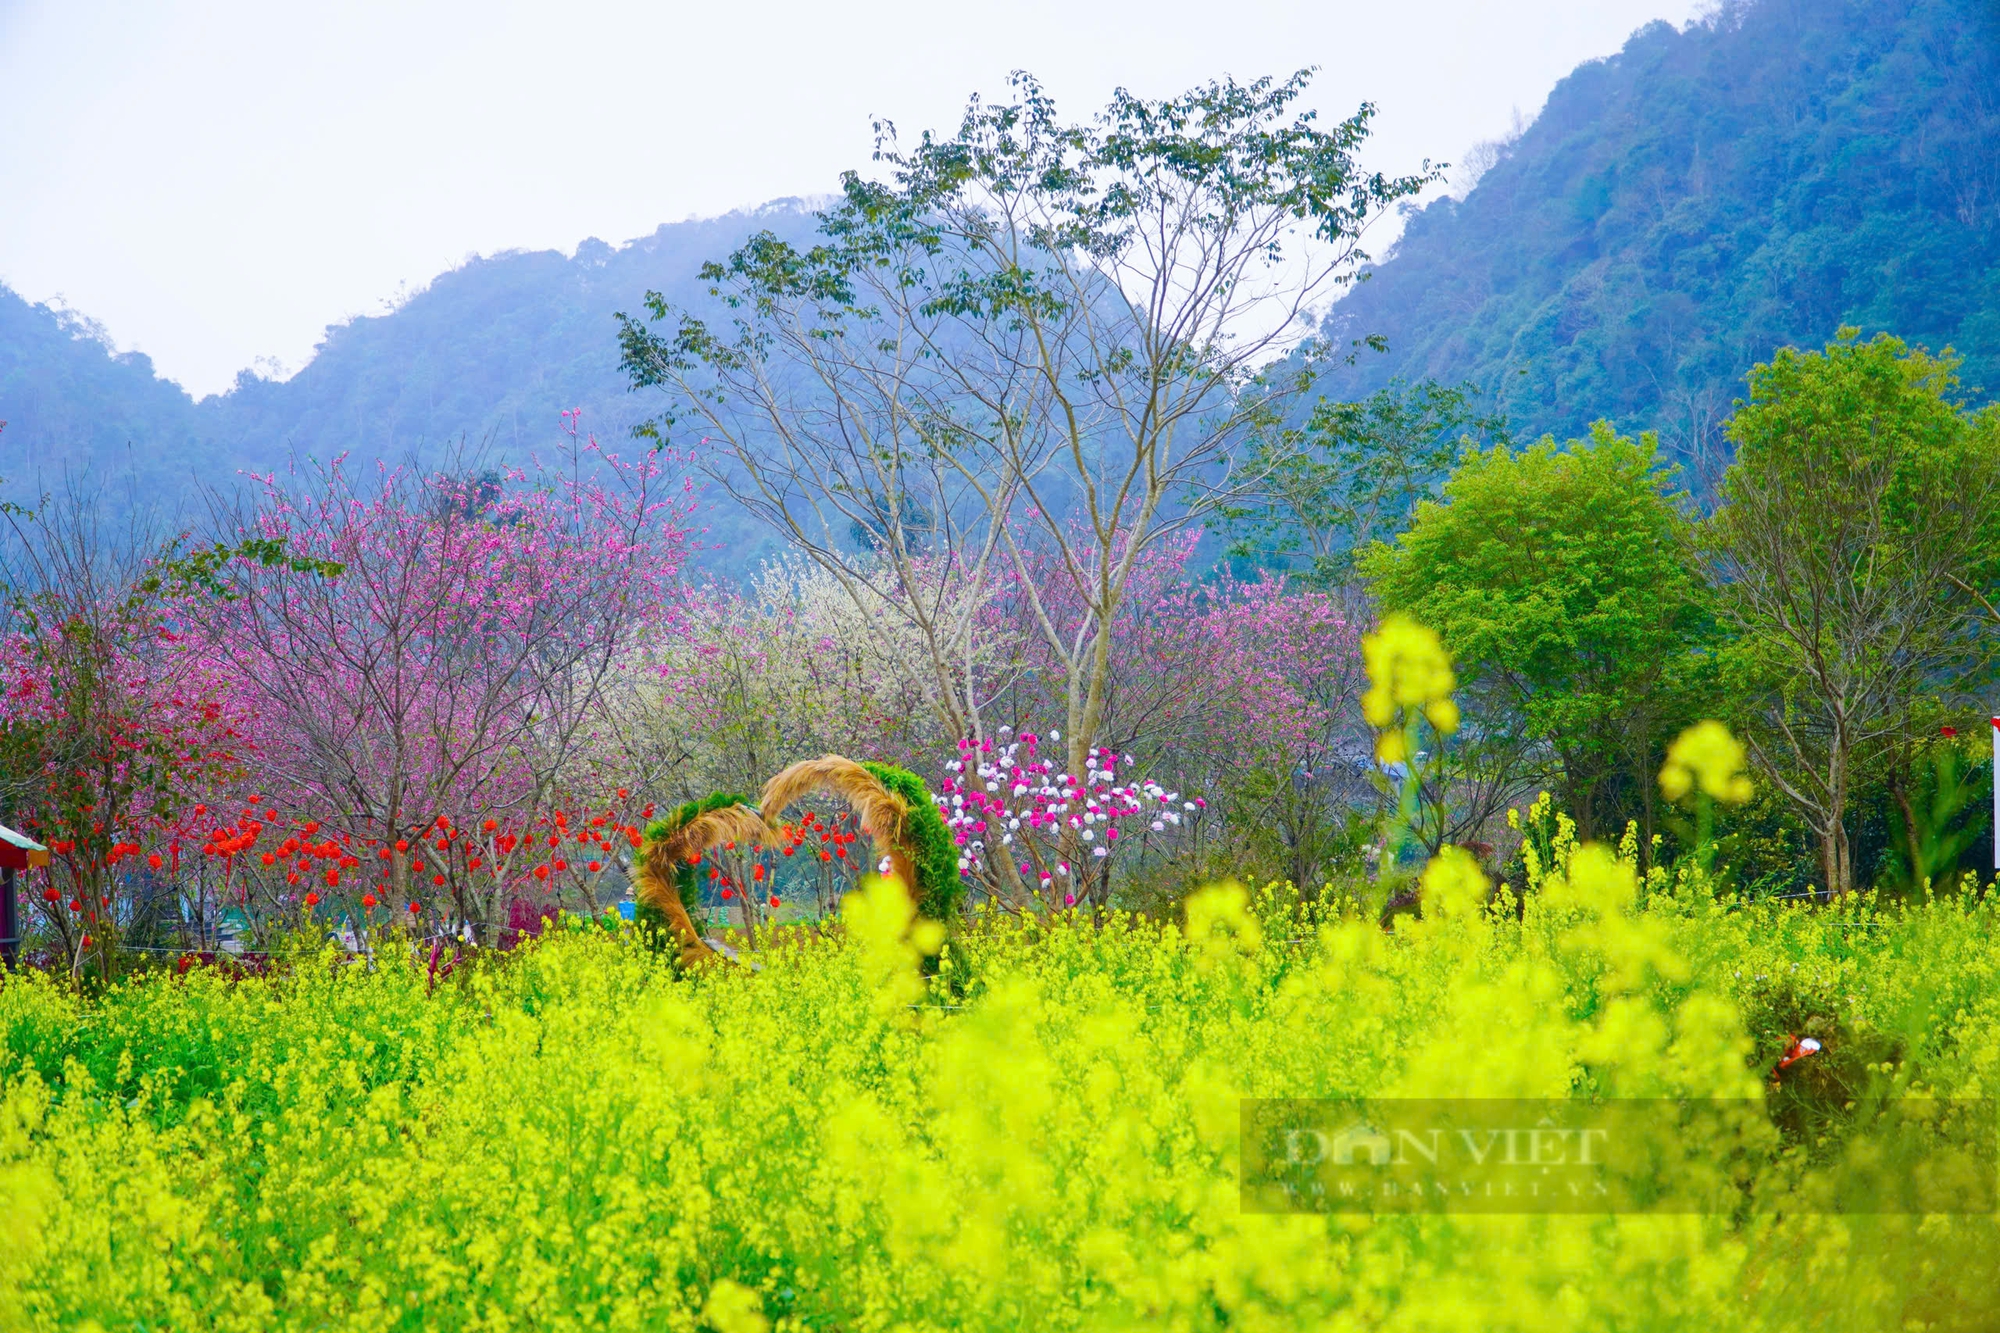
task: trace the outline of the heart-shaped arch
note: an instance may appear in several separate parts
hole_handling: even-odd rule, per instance
[[[696,930],[684,904],[697,891],[696,857],[713,847],[733,842],[775,846],[781,839],[775,826],[793,804],[811,795],[831,795],[848,806],[873,844],[877,858],[910,895],[920,917],[949,923],[955,916],[964,893],[956,845],[922,780],[909,771],[890,765],[828,755],[790,765],[768,781],[756,803],[734,793],[718,793],[680,807],[647,827],[634,878],[634,897],[641,920],[678,940],[683,966],[716,956]]]

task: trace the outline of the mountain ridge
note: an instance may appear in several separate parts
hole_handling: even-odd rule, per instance
[[[1701,22],[1640,28],[1619,52],[1571,71],[1515,139],[1479,150],[1492,161],[1462,190],[1413,211],[1400,238],[1330,312],[1324,329],[1339,340],[1379,333],[1390,349],[1330,373],[1321,392],[1358,398],[1398,378],[1471,382],[1527,436],[1581,437],[1599,417],[1626,431],[1654,430],[1700,484],[1727,458],[1720,430],[1751,366],[1782,345],[1820,345],[1846,322],[1963,353],[1967,387],[2000,389],[2000,0],[1733,0]],[[101,481],[115,475],[160,498],[278,466],[290,453],[425,458],[460,442],[503,460],[555,440],[563,409],[583,408],[586,427],[610,444],[658,409],[620,372],[613,311],[637,312],[647,289],[697,309],[708,299],[696,271],[763,226],[798,239],[811,231],[811,200],[793,199],[663,226],[619,247],[588,238],[572,252],[518,250],[477,258],[439,276],[388,311],[331,325],[309,362],[283,381],[243,372],[229,391],[194,401],[139,353],[116,354],[85,317],[0,292],[0,474],[16,486],[43,485],[67,472]],[[710,514],[720,536],[761,552],[772,539],[719,510]]]
[[[230,390],[198,400],[158,374],[144,353],[117,353],[89,320],[0,288],[0,422],[0,478],[41,491],[68,478],[129,483],[136,493],[167,499],[230,483],[238,471],[270,472],[295,453],[324,459],[343,452],[401,462],[465,452],[494,463],[517,459],[556,442],[564,410],[582,408],[584,427],[613,449],[660,405],[631,391],[619,361],[614,311],[638,311],[648,288],[698,308],[707,298],[696,272],[703,261],[725,255],[754,230],[768,228],[796,237],[810,229],[809,200],[785,199],[715,217],[671,223],[617,247],[590,237],[573,251],[519,250],[478,257],[440,275],[387,312],[334,323],[301,370],[281,381],[242,370]],[[711,510],[706,517],[724,537],[762,553],[772,539],[737,516]]]
[[[1397,378],[1473,382],[1529,436],[1581,437],[1600,416],[1623,430],[1657,430],[1671,454],[1710,475],[1722,457],[1720,430],[1751,366],[1785,345],[1819,346],[1846,323],[1964,354],[1966,385],[2000,390],[2000,2],[1981,0],[1972,8],[1945,0],[1740,0],[1685,28],[1648,24],[1615,55],[1581,65],[1555,87],[1541,112],[1459,199],[1442,198],[1412,213],[1397,243],[1327,318],[1332,336],[1384,335],[1391,349],[1331,378],[1333,396],[1361,396]]]

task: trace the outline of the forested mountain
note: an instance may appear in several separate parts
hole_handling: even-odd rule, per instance
[[[2000,389],[2000,0],[1740,0],[1682,31],[1661,23],[1638,32],[1618,55],[1576,69],[1463,197],[1440,199],[1413,215],[1400,242],[1332,314],[1329,331],[1346,338],[1383,334],[1390,349],[1331,379],[1327,392],[1354,397],[1398,377],[1476,382],[1525,434],[1581,435],[1600,416],[1627,430],[1658,429],[1670,448],[1709,471],[1719,455],[1719,430],[1750,366],[1783,343],[1819,345],[1847,321],[1964,354],[1966,385]],[[601,438],[619,439],[658,403],[625,390],[612,311],[635,311],[650,287],[681,303],[700,297],[694,270],[761,226],[799,235],[810,226],[805,206],[791,201],[711,220],[673,224],[622,248],[587,240],[571,258],[553,251],[484,257],[443,275],[391,313],[334,326],[308,366],[282,383],[244,374],[230,392],[194,403],[139,355],[113,356],[86,320],[0,294],[0,472],[16,485],[82,468],[96,481],[130,476],[154,496],[278,463],[291,451],[401,458],[461,439],[505,456],[553,439],[562,409],[580,406]],[[716,511],[717,538],[748,539],[739,518]]]
[[[129,459],[148,485],[157,485],[168,472],[177,481],[208,454],[196,430],[194,405],[176,384],[156,378],[150,359],[142,354],[113,355],[100,329],[75,314],[29,303],[0,286],[0,431],[0,476],[13,483],[54,481],[66,467],[102,472]]]
[[[1381,333],[1390,345],[1329,386],[1339,397],[1424,375],[1479,384],[1523,433],[1580,436],[1600,417],[1624,430],[1653,429],[1684,459],[1713,468],[1725,419],[1750,367],[1782,344],[1821,345],[1845,322],[1963,354],[1965,385],[2000,391],[2000,0],[1737,0],[1683,31],[1661,22],[1639,31],[1615,57],[1582,65],[1556,87],[1540,115],[1512,143],[1486,146],[1492,165],[1462,199],[1439,199],[1415,214],[1393,252],[1335,309],[1329,331],[1350,338]]]
[[[614,311],[640,312],[645,291],[658,288],[677,301],[697,303],[702,289],[694,275],[702,262],[725,255],[754,229],[804,232],[810,215],[789,201],[716,219],[662,226],[651,236],[617,248],[595,239],[583,241],[572,258],[553,251],[520,252],[476,260],[439,278],[393,313],[333,326],[312,361],[283,383],[243,376],[229,394],[202,404],[210,438],[232,453],[248,456],[284,439],[316,454],[339,448],[388,455],[463,437],[512,454],[548,441],[564,408],[584,407],[586,424],[607,439],[626,439],[630,426],[660,408],[651,398],[631,394],[619,361]]]

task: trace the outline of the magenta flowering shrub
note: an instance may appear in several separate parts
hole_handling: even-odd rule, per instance
[[[388,919],[482,942],[505,942],[516,902],[589,904],[603,876],[617,876],[650,810],[641,780],[606,743],[618,665],[645,639],[682,632],[680,582],[691,496],[668,454],[626,460],[602,450],[567,415],[559,458],[487,473],[356,471],[340,462],[256,478],[236,507],[219,506],[205,533],[106,555],[86,513],[56,522],[7,509],[11,620],[0,632],[0,807],[53,853],[23,884],[39,946],[80,968],[86,956],[213,943],[218,925],[257,938],[272,924],[346,924],[351,933]]]
[[[1113,864],[1138,858],[1174,844],[1208,808],[1204,798],[1186,799],[1151,779],[1122,776],[1133,759],[1100,747],[1090,749],[1083,774],[1074,776],[1041,752],[1042,737],[1025,732],[1011,739],[960,742],[958,758],[947,763],[935,800],[960,849],[960,870],[1002,901],[1019,902],[1023,891],[1070,907],[1087,898],[1101,906],[1107,898]],[[1051,731],[1048,740],[1060,743],[1060,731]]]
[[[625,775],[590,772],[591,733],[605,724],[615,668],[638,640],[677,629],[678,575],[686,550],[686,490],[661,456],[625,461],[573,433],[560,463],[482,475],[354,474],[340,464],[287,477],[261,477],[255,501],[220,524],[228,541],[282,546],[285,561],[228,560],[215,572],[216,590],[193,589],[183,608],[191,647],[210,659],[236,712],[251,719],[256,782],[275,807],[381,853],[365,884],[378,899],[442,906],[444,925],[496,941],[506,929],[510,898],[545,890],[528,865],[489,846],[472,864],[425,855],[447,820],[522,831],[558,811],[597,804]]]

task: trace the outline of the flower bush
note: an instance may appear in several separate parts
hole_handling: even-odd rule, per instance
[[[53,849],[51,868],[28,877],[32,953],[102,980],[144,952],[263,943],[308,923],[338,927],[357,945],[388,915],[485,944],[510,943],[520,907],[590,907],[606,879],[615,893],[647,809],[630,796],[647,774],[607,744],[618,664],[648,635],[681,633],[677,600],[688,500],[669,475],[671,455],[622,460],[580,433],[572,413],[555,463],[483,474],[383,472],[364,480],[341,461],[253,479],[238,508],[218,510],[205,542],[184,535],[151,548],[107,554],[83,513],[25,528],[24,510],[0,510],[34,579],[9,571],[8,622],[0,637],[0,810]]]
[[[1185,799],[1150,779],[1120,778],[1121,757],[1101,747],[1089,750],[1081,776],[1058,770],[1058,761],[1040,753],[1041,737],[1031,732],[1011,737],[1005,728],[999,742],[961,740],[958,758],[948,762],[935,799],[959,849],[958,869],[983,881],[996,899],[1014,901],[1016,884],[1071,907],[1092,890],[1102,906],[1113,859],[1137,857],[1180,834],[1184,824],[1206,810],[1205,798]]]

